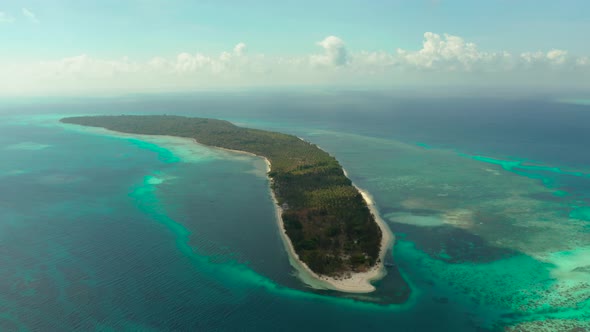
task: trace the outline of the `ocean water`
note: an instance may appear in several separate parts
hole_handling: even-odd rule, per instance
[[[555,331],[575,328],[590,329],[590,155],[585,152],[590,141],[590,107],[542,100],[412,99],[377,93],[312,93],[174,96],[86,100],[51,100],[0,103],[0,262],[0,331],[128,330],[167,331],[178,330],[305,330],[491,331],[515,328]],[[347,296],[309,289],[295,277],[279,235],[263,160],[208,148],[186,140],[166,137],[134,137],[58,124],[57,119],[68,114],[119,114],[123,113],[176,114],[224,118],[246,126],[292,133],[309,140],[336,156],[357,186],[369,191],[398,240],[391,251],[397,266],[370,296]],[[412,292],[407,299],[401,295],[407,286]]]

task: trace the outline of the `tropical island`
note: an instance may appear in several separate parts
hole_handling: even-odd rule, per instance
[[[308,274],[324,288],[348,292],[370,292],[375,289],[370,282],[384,275],[383,258],[393,239],[390,232],[378,215],[368,194],[354,186],[337,160],[317,146],[293,135],[241,127],[223,120],[164,115],[158,116],[140,116],[122,115],[118,116],[94,116],[72,117],[61,119],[63,123],[105,128],[109,130],[131,134],[176,136],[194,139],[198,143],[208,146],[253,154],[265,158],[268,165],[268,175],[271,180],[271,192],[276,205],[281,232],[286,247],[299,272]]]

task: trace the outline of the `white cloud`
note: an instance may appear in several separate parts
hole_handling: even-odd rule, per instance
[[[40,22],[37,18],[35,14],[26,8],[22,8],[22,14],[31,22],[37,24],[41,23]]]
[[[234,54],[241,56],[245,54],[247,50],[247,46],[245,43],[241,42],[235,46],[233,50],[234,50]]]
[[[471,70],[474,64],[490,56],[489,55],[478,51],[476,44],[465,42],[461,37],[445,34],[442,38],[440,35],[427,31],[424,35],[423,47],[419,51],[414,52],[398,49],[397,54],[402,62],[419,68],[428,69],[439,69],[444,68],[447,70]]]
[[[5,23],[12,23],[16,20],[14,18],[9,15],[5,13],[0,11],[0,24]]]
[[[557,64],[561,64],[565,63],[568,52],[563,50],[553,49],[547,53],[547,59],[548,59],[552,62]]]
[[[546,52],[541,51],[527,52],[519,54],[513,54],[507,51],[487,52],[479,50],[477,45],[466,41],[461,37],[445,34],[441,36],[431,32],[424,33],[423,47],[416,51],[398,49],[394,61],[398,68],[409,70],[424,70],[433,72],[482,73],[496,73],[508,76],[512,73],[529,73],[532,69],[540,72],[553,71],[560,71],[565,72],[573,70],[575,66],[586,67],[585,57],[579,57],[571,56],[566,50],[553,49]]]
[[[443,36],[430,32],[425,32],[423,43],[421,50],[413,51],[398,49],[396,53],[400,66],[409,69],[415,69],[447,72],[451,71],[460,72],[489,71],[500,71],[513,69],[515,65],[515,59],[513,55],[506,51],[496,52],[486,52],[480,51],[475,43],[467,42],[462,37],[445,34]]]
[[[345,66],[348,62],[348,52],[344,43],[343,40],[335,36],[329,36],[316,44],[320,46],[324,49],[324,54],[311,56],[312,63],[321,65],[334,66]]]
[[[315,85],[322,84],[337,85],[348,84],[374,86],[415,85],[476,85],[501,86],[506,84],[530,87],[540,85],[585,87],[590,89],[590,60],[588,56],[577,57],[564,50],[553,49],[515,54],[505,51],[488,52],[480,50],[476,44],[457,36],[443,35],[427,32],[420,48],[415,50],[399,49],[394,52],[380,51],[350,51],[340,38],[331,35],[317,44],[323,48],[322,54],[276,57],[247,51],[246,43],[239,43],[229,50],[216,55],[184,52],[172,57],[156,56],[143,62],[125,57],[114,59],[99,59],[86,54],[50,61],[16,64],[0,64],[0,91],[47,91],[51,89],[62,91],[71,91],[75,90],[94,91],[98,89],[133,91],[155,90],[160,91],[239,86]]]

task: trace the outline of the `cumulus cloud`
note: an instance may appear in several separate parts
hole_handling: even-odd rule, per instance
[[[241,42],[235,46],[233,50],[235,55],[241,56],[245,54],[247,50],[247,47],[245,43]]]
[[[552,62],[556,64],[561,64],[565,63],[568,52],[563,50],[554,49],[548,52],[547,53],[547,59]]]
[[[26,8],[22,8],[22,14],[31,22],[37,24],[41,23],[40,22],[37,18],[35,14]]]
[[[64,58],[56,61],[46,61],[40,62],[37,68],[39,75],[45,78],[65,79],[74,78],[88,79],[99,78],[113,78],[119,75],[133,73],[140,70],[140,64],[131,61],[126,57],[113,60],[107,60],[97,59],[84,54],[82,55]]]
[[[477,46],[473,43],[466,42],[460,37],[446,34],[443,36],[427,31],[424,35],[423,47],[419,51],[415,52],[398,49],[397,54],[402,62],[415,67],[427,69],[436,69],[445,68],[449,70],[457,70],[461,69],[470,70],[475,63],[489,57],[489,55],[478,51]]]
[[[321,65],[332,66],[343,66],[347,64],[349,59],[348,56],[348,52],[344,43],[343,40],[335,36],[329,36],[316,44],[320,46],[324,49],[324,53],[322,54],[312,56],[311,59],[312,63]]]
[[[395,63],[398,68],[431,71],[431,72],[488,73],[522,73],[533,70],[542,71],[554,70],[563,71],[571,71],[575,66],[582,67],[586,66],[585,57],[579,57],[571,56],[566,50],[553,49],[546,51],[524,52],[520,54],[514,54],[507,51],[489,52],[481,51],[475,43],[468,42],[460,37],[447,34],[441,35],[430,32],[426,32],[424,36],[422,48],[416,51],[397,49],[395,56]]]
[[[213,74],[218,76],[225,75],[236,75],[241,71],[245,71],[251,68],[254,64],[252,60],[258,57],[251,58],[246,55],[247,47],[245,43],[238,43],[230,52],[226,51],[217,56],[212,56],[200,53],[193,54],[186,52],[181,53],[172,59],[167,59],[160,57],[156,57],[149,61],[147,65],[152,69],[156,69],[169,74],[188,75],[198,75],[202,77]]]
[[[67,91],[71,89],[121,89],[137,91],[153,89],[158,91],[215,87],[324,84],[348,84],[378,86],[387,86],[415,84],[469,85],[473,84],[488,85],[519,84],[523,86],[533,86],[541,84],[560,86],[566,85],[590,88],[590,58],[586,56],[575,56],[564,50],[555,49],[518,53],[503,51],[490,52],[481,50],[476,44],[457,36],[426,32],[420,47],[414,50],[398,48],[395,52],[379,51],[350,51],[341,38],[330,36],[317,43],[324,51],[319,54],[296,56],[270,56],[248,51],[246,44],[241,42],[228,50],[217,55],[183,52],[171,57],[156,56],[146,61],[133,60],[126,57],[114,59],[99,59],[86,54],[56,60],[5,66],[0,77],[0,91],[20,89],[24,90],[36,88],[40,91],[51,88]]]
[[[11,23],[15,21],[15,19],[9,15],[5,13],[0,11],[0,24],[5,23]]]
[[[201,54],[192,55],[185,52],[180,54],[176,57],[176,61],[173,65],[176,72],[181,74],[186,73],[191,73],[200,71],[204,69],[214,69],[212,58]]]

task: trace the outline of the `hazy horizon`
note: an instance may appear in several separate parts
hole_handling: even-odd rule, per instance
[[[69,3],[65,1],[17,1],[0,5],[0,37],[5,41],[0,59],[0,96],[66,95],[92,95],[262,88],[319,87],[428,90],[433,87],[455,90],[467,87],[496,89],[508,87],[515,91],[539,90],[543,91],[590,90],[590,45],[579,42],[583,31],[590,31],[590,24],[584,15],[590,8],[588,2],[573,0],[556,3],[552,1],[534,1],[473,3],[469,1],[381,1],[359,2],[355,0],[313,2],[304,0],[296,5],[262,0],[246,4],[227,1],[141,1],[88,3]]]

